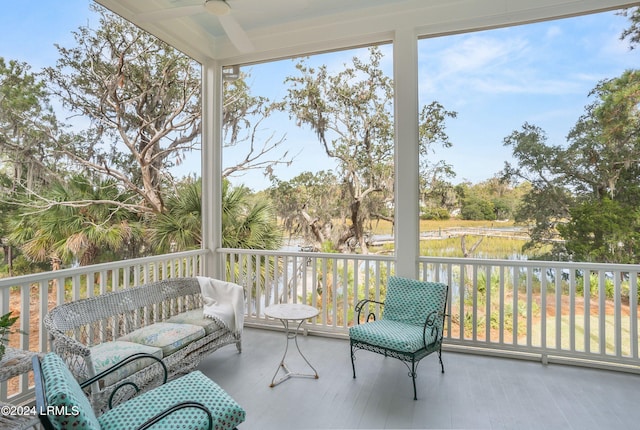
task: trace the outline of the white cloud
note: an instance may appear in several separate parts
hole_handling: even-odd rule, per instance
[[[484,74],[521,56],[527,49],[527,41],[520,39],[515,39],[501,40],[492,37],[478,36],[472,36],[444,51],[439,57],[442,63],[441,76],[450,76],[454,74]]]
[[[556,39],[562,36],[563,36],[564,33],[561,27],[557,25],[552,25],[547,29],[546,33],[546,37],[549,41],[550,40]]]
[[[450,93],[468,93],[469,90],[487,92],[518,91],[517,87],[521,85],[514,77],[522,76],[524,66],[528,61],[528,54],[530,48],[526,40],[521,38],[512,38],[502,39],[486,35],[466,35],[459,38],[452,44],[442,49],[430,51],[429,43],[425,43],[421,51],[421,61],[423,65],[421,69],[420,83],[421,93],[432,93],[436,91],[446,91]],[[518,69],[518,73],[513,72],[514,67]]]

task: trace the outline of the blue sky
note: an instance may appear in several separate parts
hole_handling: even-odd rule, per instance
[[[630,51],[627,43],[619,40],[622,29],[627,26],[627,19],[611,12],[600,14],[420,41],[421,100],[436,99],[448,108],[458,112],[458,117],[449,123],[449,131],[454,147],[438,153],[455,164],[459,180],[466,178],[475,181],[490,177],[499,170],[510,157],[510,149],[502,144],[504,138],[527,122],[538,125],[548,133],[549,144],[565,144],[568,132],[584,112],[584,107],[593,101],[587,96],[599,80],[617,77],[626,69],[640,66],[638,50]]]
[[[2,13],[0,13],[0,26],[2,33],[0,40],[0,54],[5,60],[12,59],[22,61],[31,65],[34,70],[39,70],[44,67],[54,65],[58,57],[54,42],[66,47],[73,42],[72,32],[92,21],[89,9],[90,0],[28,0],[10,1],[4,0],[2,6]]]
[[[567,134],[591,101],[588,94],[599,80],[618,76],[626,69],[640,66],[640,50],[629,51],[627,43],[619,40],[620,33],[628,24],[627,19],[610,12],[599,14],[509,28],[421,40],[419,44],[420,104],[425,104],[437,99],[446,109],[458,112],[458,117],[447,121],[447,130],[454,147],[436,151],[435,158],[447,160],[457,172],[454,184],[466,180],[477,182],[493,177],[510,157],[510,149],[502,145],[503,139],[526,122],[536,124],[547,132],[550,144],[563,144]],[[25,62],[31,65],[33,71],[55,64],[57,53],[54,43],[72,47],[73,39],[71,32],[88,23],[97,24],[89,9],[90,0],[22,0],[5,2],[0,19],[3,36],[0,40],[0,56]],[[261,132],[262,137],[286,137],[285,149],[296,156],[291,166],[276,170],[277,175],[287,180],[304,170],[332,169],[333,163],[326,158],[313,133],[295,127],[283,114],[265,123]],[[253,93],[275,99],[284,95],[285,91],[282,80],[293,71],[294,61],[284,60],[277,63],[254,65],[249,68]],[[314,61],[327,63],[335,70],[360,51],[345,51],[317,57]],[[244,182],[256,190],[270,184],[257,172],[234,179],[234,183]],[[179,173],[199,172],[199,155],[195,154]],[[387,57],[383,67],[391,73],[391,46],[386,46]],[[225,165],[240,155],[226,150]]]

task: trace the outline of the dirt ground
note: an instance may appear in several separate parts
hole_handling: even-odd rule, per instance
[[[40,323],[39,316],[40,312],[39,293],[38,287],[31,287],[29,294],[30,306],[31,311],[28,330],[29,336],[29,345],[28,350],[33,351],[40,351],[39,345]],[[13,316],[20,317],[13,327],[19,328],[22,324],[22,316],[20,313],[21,295],[19,291],[12,291],[10,294],[10,301],[9,308]],[[9,396],[18,392],[19,384],[20,380],[18,376],[8,381],[7,391]],[[50,288],[48,292],[48,310],[55,306],[55,289]],[[9,340],[9,346],[20,349],[19,335],[12,335]],[[33,386],[33,375],[31,371],[29,374],[29,384]]]

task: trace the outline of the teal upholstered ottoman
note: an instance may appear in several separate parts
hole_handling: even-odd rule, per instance
[[[37,356],[33,359],[36,388],[36,405],[40,412],[39,417],[45,429],[80,429],[129,430],[151,425],[153,429],[203,429],[232,430],[245,420],[245,412],[233,398],[214,382],[199,371],[195,371],[144,393],[96,417],[87,397],[61,358],[54,353],[48,353],[40,360]]]
[[[245,411],[221,388],[214,382],[199,371],[194,371],[182,377],[132,399],[104,413],[98,419],[103,430],[128,429],[136,428],[146,421],[149,417],[168,409],[173,404],[189,401],[196,401],[203,404],[212,413],[213,421],[213,429],[233,429],[245,420]],[[206,416],[198,409],[185,409],[165,418],[161,422],[162,428],[172,429],[193,428],[207,429]]]

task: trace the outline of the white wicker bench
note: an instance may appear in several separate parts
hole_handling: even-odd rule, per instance
[[[192,370],[204,355],[233,342],[241,352],[241,338],[209,318],[203,317],[200,285],[197,278],[172,278],[63,304],[52,309],[44,318],[44,324],[49,333],[52,350],[63,358],[79,382],[86,380],[108,367],[135,353],[149,353],[160,359],[167,369],[169,379]],[[154,385],[162,378],[163,368],[157,360],[145,359],[124,367],[122,371],[91,385],[89,393],[95,412],[102,413],[108,408],[111,394],[117,386],[134,384],[142,391]]]

